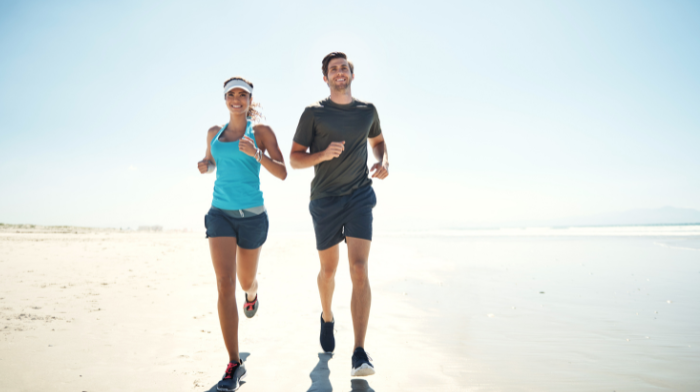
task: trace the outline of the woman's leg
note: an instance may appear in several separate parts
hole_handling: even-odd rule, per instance
[[[233,237],[210,237],[209,240],[211,256],[216,275],[218,292],[218,311],[220,323],[225,344],[229,357],[229,362],[239,362],[238,335],[238,315],[235,294],[237,238]]]
[[[238,277],[242,290],[246,292],[248,301],[254,300],[257,294],[258,286],[258,282],[256,278],[259,258],[261,251],[261,247],[254,249],[246,249],[238,247],[237,272]]]

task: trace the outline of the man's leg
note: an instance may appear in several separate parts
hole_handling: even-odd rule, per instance
[[[368,259],[371,245],[371,241],[352,237],[347,237],[348,256],[350,269],[350,274],[353,286],[351,304],[351,310],[355,339],[355,344],[354,348],[363,347],[368,324],[371,304],[371,291],[368,276]]]
[[[322,317],[325,322],[331,322],[333,319],[333,314],[331,309],[332,301],[335,285],[335,274],[337,269],[339,258],[339,245],[337,244],[325,250],[318,251],[320,260],[321,268],[317,280],[323,311]]]

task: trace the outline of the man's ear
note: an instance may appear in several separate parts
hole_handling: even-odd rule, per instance
[[[328,83],[328,80],[326,76],[324,74],[323,79],[323,81],[326,83]]]

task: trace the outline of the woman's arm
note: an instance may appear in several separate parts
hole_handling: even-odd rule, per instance
[[[205,155],[204,159],[198,162],[198,167],[201,174],[213,172],[216,165],[215,161],[211,153],[211,143],[213,139],[218,133],[222,128],[219,126],[213,126],[208,130],[207,137],[207,146]]]
[[[279,148],[276,137],[272,129],[268,125],[258,124],[253,127],[258,147],[262,153],[260,160],[261,165],[273,175],[282,180],[286,179],[287,175],[286,167],[283,156]],[[256,150],[251,139],[245,136],[239,144],[240,150],[249,155],[255,157]],[[267,152],[269,156],[264,153]]]

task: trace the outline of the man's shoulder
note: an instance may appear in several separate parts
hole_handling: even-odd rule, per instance
[[[358,110],[371,113],[377,114],[377,110],[374,104],[368,101],[361,100],[354,98],[355,108]]]
[[[305,110],[309,110],[313,111],[317,110],[322,109],[324,108],[326,103],[328,100],[327,98],[315,102],[311,104],[306,106]]]
[[[361,100],[353,97],[354,103],[355,101],[355,106],[359,108],[363,108],[367,107],[369,108],[376,109],[374,104],[368,101]]]
[[[353,97],[352,105],[346,105],[347,107],[343,108],[338,105],[333,103],[330,98],[326,98],[315,102],[305,107],[305,112],[312,114],[316,113],[323,112],[329,109],[333,109],[342,108],[342,110],[358,110],[356,109],[364,110],[368,109],[372,111],[376,112],[376,108],[374,104],[368,101],[357,99]]]
[[[326,107],[330,102],[332,106],[332,104],[329,97],[322,99],[311,104],[306,106],[306,109],[322,109]],[[369,107],[374,108],[375,106],[374,104],[368,101],[358,99],[353,96],[353,103],[355,107]]]

